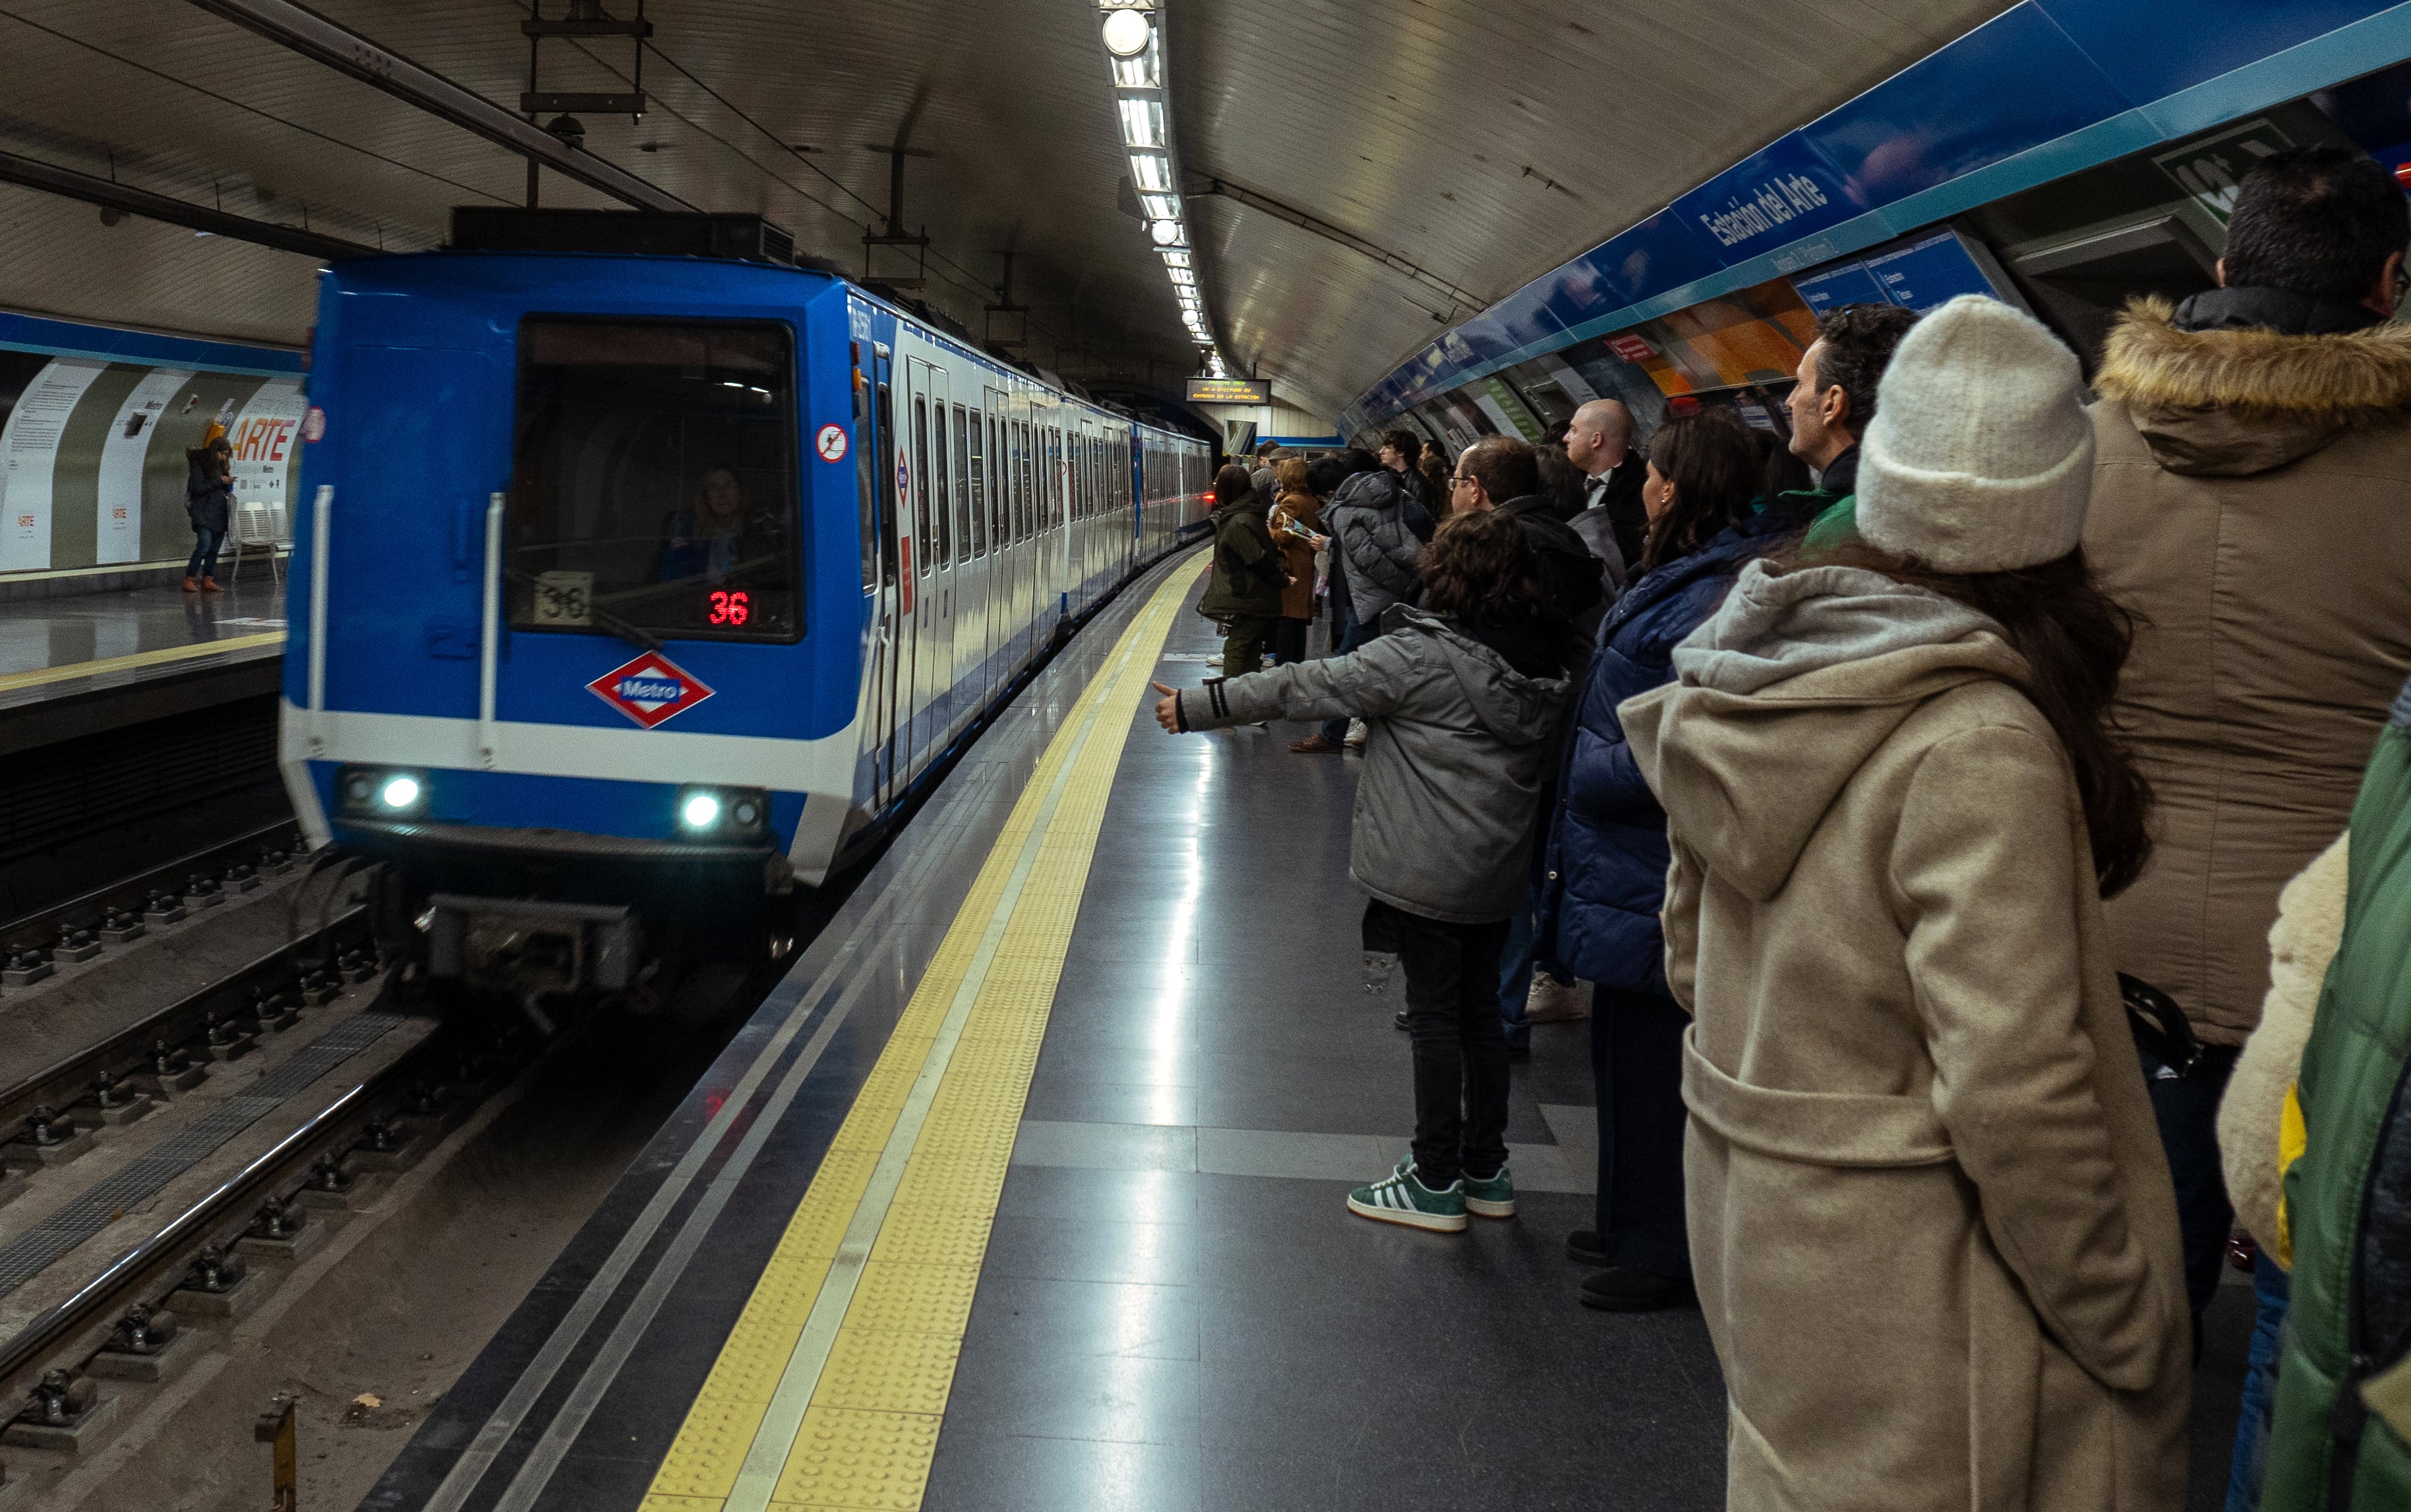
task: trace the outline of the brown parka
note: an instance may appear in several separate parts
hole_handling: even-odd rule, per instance
[[[1283,590],[1280,618],[1308,620],[1313,618],[1316,577],[1313,547],[1289,531],[1292,523],[1320,536],[1320,500],[1304,492],[1282,492],[1269,516],[1268,527],[1275,544],[1284,558],[1291,580]]]
[[[1695,1017],[1686,1044],[1687,1196],[1695,1281],[1729,1388],[1728,1506],[1740,1512],[1826,1506],[1862,1512],[2174,1512],[2184,1498],[2190,1333],[2172,1190],[2103,938],[2090,850],[2071,768],[2049,723],[2014,686],[2025,665],[1980,616],[1868,572],[1831,566],[1778,574],[1748,566],[1720,611],[1674,655],[1680,681],[1625,702],[1618,710],[1640,770],[1668,812],[1673,856],[1664,914],[1669,987]]]
[[[2113,964],[2174,996],[2207,1042],[2241,1045],[2258,1022],[2270,978],[2267,941],[2281,889],[2344,829],[2388,707],[2411,671],[2411,326],[2389,324],[2346,334],[2285,335],[2264,329],[2179,330],[2165,301],[2134,304],[2110,337],[2095,385],[2096,478],[2083,545],[2100,587],[2138,618],[2135,647],[2120,680],[2118,715],[2155,797],[2155,856],[2141,880],[2106,909]]]

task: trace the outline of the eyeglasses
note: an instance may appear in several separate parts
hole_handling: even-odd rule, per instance
[[[1462,474],[1456,474],[1452,476],[1451,482],[1454,487],[1462,487],[1474,484],[1479,481],[1472,476]]]

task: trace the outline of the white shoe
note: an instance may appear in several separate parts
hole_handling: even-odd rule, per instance
[[[1545,972],[1536,970],[1531,981],[1526,1010],[1526,1023],[1540,1024],[1583,1020],[1589,1016],[1590,1009],[1585,989],[1580,982],[1561,981]]]
[[[1350,749],[1361,749],[1366,743],[1367,736],[1367,726],[1362,719],[1352,719],[1343,743]]]

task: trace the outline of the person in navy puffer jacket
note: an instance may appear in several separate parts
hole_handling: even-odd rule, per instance
[[[1603,1268],[1582,1283],[1583,1304],[1614,1312],[1688,1304],[1693,1298],[1683,1199],[1685,1109],[1680,1091],[1682,1036],[1688,1018],[1667,992],[1658,915],[1670,856],[1665,816],[1636,768],[1615,712],[1621,701],[1673,680],[1672,650],[1717,608],[1744,563],[1774,548],[1796,523],[1787,513],[1754,511],[1761,454],[1745,426],[1721,410],[1671,420],[1651,439],[1642,496],[1651,522],[1638,573],[1603,623],[1579,699],[1550,831],[1539,935],[1547,956],[1593,984],[1592,1060],[1600,1126],[1596,1228],[1569,1237],[1571,1257]]]

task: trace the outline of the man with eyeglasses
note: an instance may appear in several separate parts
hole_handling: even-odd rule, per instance
[[[1469,511],[1499,510],[1516,517],[1540,561],[1545,606],[1551,620],[1570,637],[1567,665],[1579,670],[1587,661],[1590,638],[1603,617],[1606,600],[1605,567],[1580,536],[1557,516],[1541,490],[1538,458],[1532,447],[1520,440],[1494,435],[1477,442],[1461,456],[1451,481],[1453,509]]]

